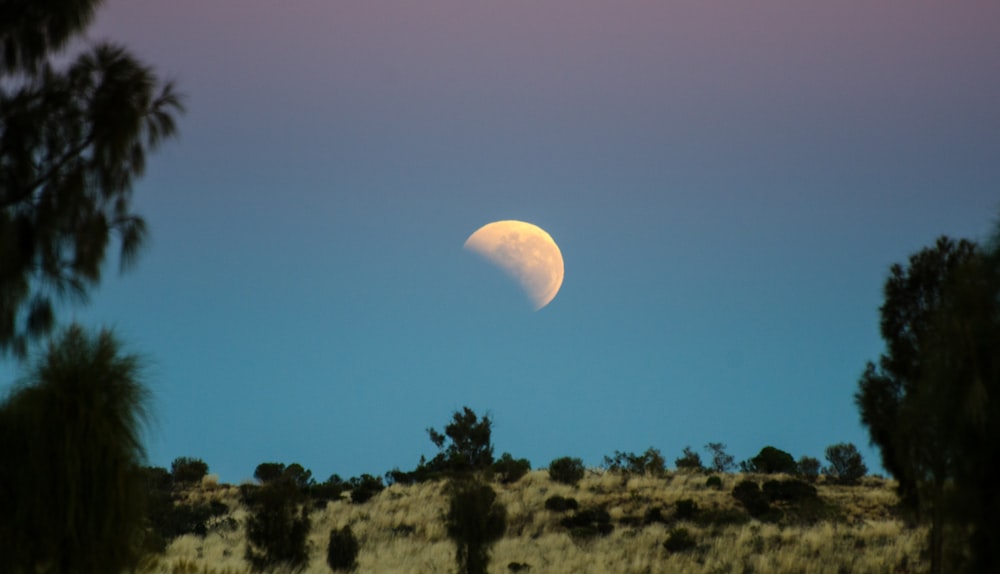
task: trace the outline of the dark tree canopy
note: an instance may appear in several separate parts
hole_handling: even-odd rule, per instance
[[[0,571],[14,573],[49,571],[99,574],[122,571],[135,561],[145,524],[141,495],[146,477],[140,466],[144,456],[140,433],[146,416],[147,393],[140,381],[140,363],[135,356],[121,353],[119,344],[107,330],[92,336],[74,324],[60,335],[29,371],[26,379],[0,407],[0,451],[5,456],[0,468]]]
[[[88,47],[60,71],[49,62],[52,51],[61,48],[91,20],[99,0],[13,0],[0,3],[0,154],[0,350],[24,357],[30,342],[49,334],[55,325],[55,304],[64,299],[85,301],[91,289],[99,285],[108,245],[117,237],[122,269],[134,262],[147,232],[144,220],[131,209],[133,182],[144,173],[147,154],[176,132],[175,117],[183,108],[171,82],[162,82],[150,67],[133,57],[124,47],[104,42]]]
[[[507,520],[506,509],[496,501],[496,493],[490,486],[474,480],[459,479],[449,484],[448,488],[449,508],[446,518],[447,535],[456,543],[456,561],[460,574],[486,574],[489,561],[489,550],[493,543],[501,538],[506,530]]]
[[[869,363],[861,377],[855,399],[873,444],[880,448],[884,466],[899,482],[904,504],[931,522],[930,538],[931,572],[940,572],[945,561],[956,566],[965,561],[969,571],[995,571],[998,567],[993,549],[1000,543],[1000,499],[997,495],[992,468],[1000,453],[1000,405],[995,399],[1000,393],[1000,245],[996,240],[986,251],[966,240],[956,242],[943,236],[933,245],[909,257],[908,266],[894,265],[886,282],[881,317],[881,333],[887,347],[877,364]],[[946,525],[962,533],[946,542]],[[952,553],[948,546],[964,546]]]

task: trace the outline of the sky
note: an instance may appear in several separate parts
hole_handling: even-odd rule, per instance
[[[177,456],[201,457],[226,483],[245,481],[260,462],[299,462],[320,479],[411,468],[436,452],[424,429],[442,428],[463,405],[492,416],[494,447],[543,468],[556,457],[575,456],[596,467],[612,452],[659,448],[671,464],[684,447],[722,441],[739,461],[768,445],[821,459],[831,443],[854,442],[874,471],[882,470],[852,400],[860,373],[881,351],[877,311],[888,268],[943,235],[982,240],[1000,216],[1000,5],[992,0],[953,2],[608,0],[148,1],[108,0],[87,35],[123,43],[187,95],[179,136],[150,157],[147,175],[135,186],[135,207],[148,221],[152,237],[135,270],[119,276],[113,263],[88,307],[66,308],[62,319],[113,328],[129,350],[145,356],[154,417],[147,434],[149,464],[168,467]],[[504,218],[532,222],[552,234],[565,260],[565,279],[556,299],[536,313],[515,282],[461,246],[481,225]]]

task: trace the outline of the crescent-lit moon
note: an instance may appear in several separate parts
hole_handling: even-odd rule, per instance
[[[557,294],[562,284],[564,275],[564,261],[559,247],[548,233],[536,225],[516,220],[505,220],[487,224],[475,231],[465,242],[464,248],[478,254],[497,266],[519,283],[537,310],[549,304]]]

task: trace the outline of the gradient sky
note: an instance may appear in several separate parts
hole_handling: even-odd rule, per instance
[[[881,353],[877,312],[888,267],[945,234],[982,240],[1000,215],[1000,4],[992,0],[953,2],[576,0],[110,1],[102,8],[89,36],[120,41],[178,83],[188,102],[179,137],[151,158],[148,174],[136,187],[136,205],[152,227],[151,244],[134,271],[121,277],[111,270],[89,307],[65,313],[90,326],[111,325],[131,349],[147,356],[155,417],[148,439],[150,463],[167,467],[176,456],[200,457],[227,483],[249,479],[260,461],[300,462],[320,479],[409,468],[435,451],[423,429],[442,426],[463,404],[494,416],[494,444],[541,467],[567,454],[596,467],[608,453],[658,447],[672,463],[684,446],[720,441],[741,461],[768,445],[822,459],[825,446],[842,441],[857,443],[871,466],[881,471],[851,398],[866,361]],[[567,269],[562,291],[538,313],[507,277],[461,247],[468,235],[486,222],[518,218],[544,227],[560,245]]]

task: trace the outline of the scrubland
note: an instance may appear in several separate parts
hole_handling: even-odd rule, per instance
[[[649,574],[660,573],[909,573],[927,570],[921,557],[927,536],[925,529],[908,527],[896,513],[897,500],[892,481],[869,477],[855,487],[816,483],[821,503],[806,516],[788,512],[774,523],[750,519],[731,494],[736,483],[748,477],[763,482],[766,478],[740,474],[722,475],[722,489],[709,487],[704,474],[676,472],[662,477],[624,475],[592,470],[576,487],[551,481],[546,470],[535,470],[512,485],[493,484],[509,515],[506,535],[492,548],[490,572]],[[350,525],[361,544],[357,571],[390,574],[455,572],[454,545],[446,536],[444,518],[447,502],[441,481],[411,485],[392,485],[365,504],[351,504],[347,499],[329,503],[311,512],[310,561],[306,573],[329,573],[325,555],[330,529]],[[141,571],[152,574],[242,574],[250,570],[243,558],[246,509],[241,506],[238,486],[205,482],[185,494],[193,500],[217,500],[229,505],[230,515],[213,519],[206,536],[185,535],[172,541],[165,554],[150,560]],[[580,509],[601,508],[609,514],[614,530],[603,536],[574,536],[559,520],[572,513],[547,510],[544,502],[554,495],[576,499]],[[695,542],[692,548],[671,553],[663,544],[679,527],[686,529]],[[699,510],[685,521],[676,517],[678,500],[693,499]],[[649,520],[652,511],[659,520]]]

